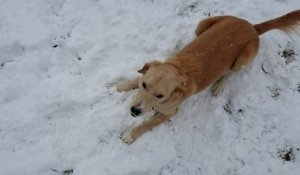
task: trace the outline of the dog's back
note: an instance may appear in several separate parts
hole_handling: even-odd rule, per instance
[[[167,60],[167,62],[173,62],[173,64],[177,64],[182,74],[184,74],[195,81],[197,85],[197,92],[202,90],[217,80],[231,70],[239,54],[247,45],[250,41],[257,41],[257,48],[258,46],[259,35],[273,29],[279,29],[287,31],[300,22],[300,10],[289,13],[281,17],[255,25],[253,25],[247,21],[233,16],[212,17],[218,20],[212,20],[214,23],[210,25],[203,24],[208,29],[201,31],[203,32],[189,44],[185,47],[174,57]],[[255,56],[257,49],[253,53],[244,53],[246,54]]]
[[[251,40],[259,37],[256,31],[250,23],[244,20],[240,19],[236,17],[229,16],[225,16],[223,18],[212,26],[202,34],[196,38],[179,52],[174,59],[180,63],[180,69],[182,73],[187,75],[192,78],[197,82],[198,88],[198,92],[208,86],[222,76],[225,72],[229,71],[241,49]]]

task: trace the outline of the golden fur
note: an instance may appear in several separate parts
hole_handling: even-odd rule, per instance
[[[208,18],[200,22],[196,30],[196,38],[179,52],[175,55],[169,58],[164,62],[154,61],[145,64],[143,68],[138,71],[144,75],[131,81],[117,85],[118,91],[127,91],[138,88],[138,94],[132,103],[131,114],[134,116],[141,115],[153,109],[157,114],[149,120],[124,132],[121,137],[124,142],[129,144],[144,133],[159,124],[167,120],[176,113],[182,101],[194,94],[206,88],[212,84],[212,95],[216,96],[222,91],[226,78],[230,72],[238,71],[244,67],[252,61],[256,55],[259,47],[259,35],[273,29],[279,29],[288,32],[300,23],[300,9],[289,13],[281,17],[255,25],[253,25],[246,20],[231,16],[220,16]]]

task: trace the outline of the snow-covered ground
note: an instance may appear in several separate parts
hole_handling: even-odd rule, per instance
[[[141,122],[142,118],[132,118],[129,114],[129,104],[134,93],[118,93],[113,85],[119,78],[130,78],[139,74],[135,71],[148,61],[155,59],[161,60],[175,53],[193,38],[196,25],[202,19],[210,15],[235,15],[247,19],[253,23],[258,23],[300,8],[299,0],[158,0],[39,0],[0,0],[0,175],[58,175],[62,174],[87,175],[250,175],[275,175],[297,175],[300,171],[300,37],[295,35],[294,40],[279,31],[273,31],[261,36],[261,45],[259,53],[252,65],[230,78],[223,93],[218,98],[212,98],[208,89],[192,97],[183,104],[180,112],[169,122],[163,124],[144,135],[131,145],[126,145],[119,139],[120,133],[136,123]]]

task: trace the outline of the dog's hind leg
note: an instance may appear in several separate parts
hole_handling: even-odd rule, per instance
[[[212,96],[216,96],[215,97],[219,95],[224,89],[225,82],[230,73],[228,73],[224,75],[215,82],[214,83],[211,87],[211,90]]]
[[[224,16],[218,16],[214,17],[210,17],[203,20],[199,22],[199,23],[195,31],[196,36],[199,36],[200,35],[214,24],[224,18]]]
[[[258,38],[251,40],[240,52],[235,61],[231,69],[233,71],[238,71],[242,69],[249,64],[250,64],[255,57],[258,51],[259,47],[259,38]]]
[[[248,43],[246,45],[240,52],[231,68],[230,72],[229,72],[216,81],[212,86],[211,89],[212,96],[217,96],[222,92],[224,88],[225,82],[228,76],[230,76],[231,72],[235,72],[240,70],[242,69],[250,63],[255,57],[257,53],[259,46],[259,39],[257,38],[253,40],[252,40]]]

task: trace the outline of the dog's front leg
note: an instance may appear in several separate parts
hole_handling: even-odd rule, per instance
[[[116,87],[117,87],[117,91],[121,92],[124,91],[126,92],[134,89],[137,89],[138,87],[139,78],[137,78],[133,80],[128,80],[123,82],[119,82]]]
[[[121,138],[125,143],[130,144],[134,142],[137,138],[149,130],[150,130],[156,126],[170,119],[174,114],[170,115],[166,115],[159,113],[157,115],[152,117],[152,118],[147,121],[146,121],[139,125],[130,129],[123,133],[122,132]]]

